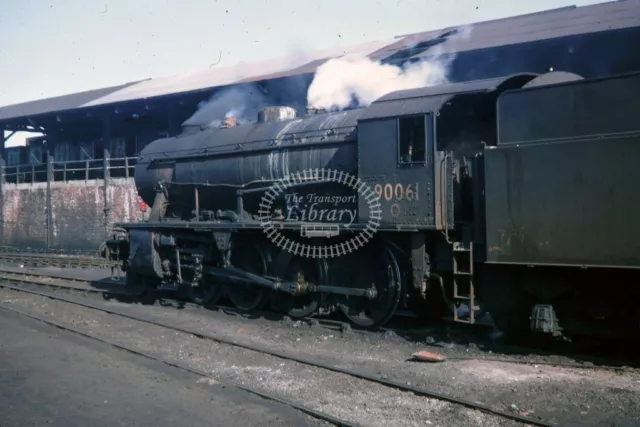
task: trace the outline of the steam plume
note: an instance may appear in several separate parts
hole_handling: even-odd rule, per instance
[[[366,106],[382,96],[395,91],[447,83],[450,64],[456,59],[454,55],[441,56],[443,52],[440,44],[430,48],[431,59],[409,64],[403,67],[373,61],[367,57],[345,56],[327,61],[317,69],[313,81],[308,89],[307,100],[309,106],[331,110],[340,110],[352,106],[355,100],[356,106]],[[441,40],[453,45],[458,39],[467,39],[471,33],[471,26],[466,26],[451,32],[452,36]]]
[[[446,83],[451,64],[456,56],[451,54],[443,55],[442,43],[453,49],[457,40],[470,38],[472,27],[468,26],[455,29],[436,39],[426,43],[416,44],[411,42],[412,37],[406,37],[403,41],[405,49],[427,50],[432,58],[401,67],[372,61],[368,57],[346,56],[328,61],[318,68],[311,82],[310,76],[300,75],[285,79],[262,82],[259,86],[255,84],[246,84],[230,87],[217,92],[209,99],[200,103],[196,112],[184,122],[183,126],[218,127],[225,118],[234,116],[239,124],[256,122],[258,113],[262,108],[272,105],[288,105],[299,111],[303,111],[306,105],[327,110],[338,110],[353,106],[366,106],[385,94],[395,91]],[[306,61],[304,57],[298,55],[292,60],[292,65]]]
[[[183,123],[183,126],[210,126],[217,127],[225,118],[234,117],[240,122],[255,122],[257,119],[257,114],[259,110],[269,105],[268,99],[256,85],[247,85],[228,88],[216,93],[209,99],[200,103],[196,112]]]
[[[348,108],[352,103],[354,98],[358,106],[366,106],[385,94],[395,91],[433,85],[446,82],[446,69],[439,63],[422,62],[409,65],[405,68],[375,62],[367,58],[351,57],[344,57],[330,60],[317,69],[315,78],[309,89],[308,96],[308,105],[329,110]]]

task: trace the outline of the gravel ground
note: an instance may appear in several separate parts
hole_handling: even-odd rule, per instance
[[[204,310],[179,310],[157,306],[128,305],[115,302],[102,302],[109,308],[151,317],[163,322],[205,333],[223,336],[247,344],[256,343],[297,356],[312,358],[321,362],[352,369],[486,404],[499,409],[563,424],[623,426],[640,417],[640,372],[630,369],[623,372],[530,365],[478,360],[455,360],[455,357],[501,357],[476,348],[448,343],[438,347],[408,342],[395,334],[370,334],[330,332],[324,328],[307,326],[301,322],[275,322],[257,318],[252,319]],[[144,325],[58,302],[3,290],[0,294],[0,300],[40,314],[46,312],[58,321],[89,328],[94,334],[111,338],[126,345],[135,345],[160,357],[185,361],[221,380],[231,380],[259,386],[266,390],[297,399],[313,408],[366,425],[514,425],[493,417],[453,405],[415,396],[352,378],[240,349],[205,341],[149,325]],[[433,364],[409,361],[411,353],[423,349],[440,352],[449,359],[443,363]],[[562,359],[529,355],[518,358],[542,362]]]
[[[11,306],[91,333],[96,336],[143,351],[165,360],[176,361],[211,375],[213,381],[234,382],[253,387],[291,399],[318,410],[346,420],[368,426],[422,426],[426,425],[443,426],[507,426],[519,424],[452,404],[418,396],[347,376],[227,345],[219,344],[189,335],[103,313],[38,296],[22,294],[13,291],[1,290],[0,295],[0,304]],[[210,328],[203,325],[206,318],[200,316],[200,327]],[[176,311],[155,307],[160,311]],[[107,305],[122,305],[116,302]]]
[[[258,344],[291,354],[421,387],[434,391],[486,404],[494,408],[557,422],[561,424],[570,423],[588,426],[621,425],[640,417],[640,371],[633,369],[619,371],[558,367],[543,365],[530,365],[478,360],[455,360],[456,357],[490,357],[539,362],[573,362],[566,358],[535,355],[519,356],[490,354],[472,345],[466,346],[448,343],[437,346],[410,342],[393,333],[369,334],[331,332],[321,327],[311,327],[296,321],[276,322],[259,319],[252,319],[204,310],[169,310],[156,306],[139,306],[124,306],[131,314],[142,313],[159,321],[200,332],[219,335],[247,344]],[[411,355],[418,350],[437,352],[449,358],[443,363],[428,363],[411,361]],[[109,303],[114,308],[122,309],[120,303]]]
[[[331,424],[310,417],[287,406],[267,400],[234,388],[203,382],[199,376],[116,349],[110,346],[8,311],[0,310],[0,424],[4,427],[46,426],[53,427],[180,426],[204,427],[212,425],[230,427],[242,426],[285,427],[326,427]]]

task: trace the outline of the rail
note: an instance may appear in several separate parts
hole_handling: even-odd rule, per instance
[[[7,253],[0,253],[0,265],[19,265],[27,267],[43,267],[66,268],[93,268],[104,269],[111,268],[119,270],[119,265],[115,262],[93,256],[82,256],[62,255],[15,253],[5,252]]]
[[[138,157],[123,157],[119,158],[90,159],[59,162],[55,161],[48,163],[21,164],[2,167],[2,176],[5,183],[15,184],[22,183],[85,181],[103,179],[107,176],[111,178],[128,178],[133,176]]]
[[[99,250],[64,249],[53,248],[47,249],[46,248],[28,247],[24,248],[12,246],[2,245],[0,248],[0,255],[4,254],[17,255],[37,255],[41,256],[45,255],[54,256],[72,256],[99,257]]]

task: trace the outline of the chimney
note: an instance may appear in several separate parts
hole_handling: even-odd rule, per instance
[[[221,122],[220,128],[231,128],[237,126],[237,120],[235,117],[231,116],[227,117]]]
[[[310,106],[309,105],[306,109],[307,115],[311,115],[320,114],[325,112],[325,109],[323,108],[318,108]]]
[[[282,106],[265,107],[258,113],[258,117],[257,119],[258,123],[277,122],[294,119],[296,118],[296,110],[290,107]]]

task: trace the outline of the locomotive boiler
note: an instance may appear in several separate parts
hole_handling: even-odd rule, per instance
[[[593,333],[608,325],[621,332],[620,324],[637,330],[640,320],[633,308],[640,295],[633,285],[640,263],[640,248],[633,236],[640,228],[634,220],[631,183],[640,177],[627,163],[639,152],[638,102],[628,94],[639,88],[640,74],[585,80],[571,73],[553,72],[541,75],[525,73],[491,79],[399,91],[385,95],[365,108],[300,115],[288,107],[270,107],[260,112],[257,123],[237,125],[230,119],[222,127],[198,129],[152,142],[141,152],[134,174],[139,194],[152,208],[147,222],[117,224],[119,231],[106,243],[104,256],[121,262],[127,273],[128,286],[185,292],[193,301],[206,305],[227,297],[239,310],[252,310],[267,304],[294,317],[339,311],[360,325],[383,325],[402,308],[421,316],[450,314],[455,320],[474,324],[477,315],[488,310],[499,329],[519,331],[529,329],[550,334]],[[470,308],[468,317],[460,318],[456,309],[462,303]],[[605,290],[603,283],[625,297],[626,304]],[[603,110],[617,96],[624,100]]]
[[[156,141],[144,148],[141,153],[135,171],[135,181],[140,195],[147,204],[152,207],[156,193],[155,188],[160,181],[167,183],[168,197],[171,201],[173,215],[185,219],[190,217],[196,207],[195,191],[199,196],[199,208],[203,210],[236,210],[237,191],[267,186],[294,174],[320,169],[337,170],[357,176],[357,122],[364,110],[349,111],[333,114],[319,114],[299,119],[295,119],[295,111],[287,107],[270,107],[260,112],[258,124],[208,129],[194,134],[189,133]],[[324,193],[344,193],[344,185],[324,185]],[[254,202],[263,196],[255,191]],[[314,187],[308,191],[319,191]],[[248,211],[252,210],[246,201]]]

